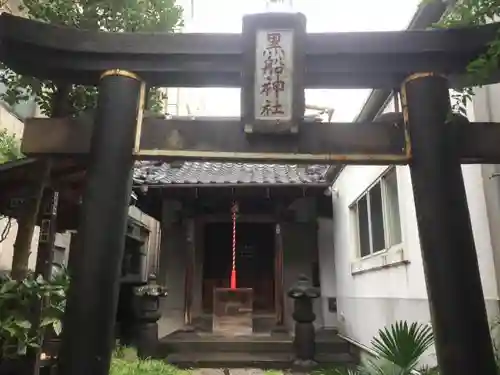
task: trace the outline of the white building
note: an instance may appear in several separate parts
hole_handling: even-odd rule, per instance
[[[423,269],[410,173],[408,166],[346,166],[332,185],[333,223],[333,251],[322,257],[323,274],[330,279],[329,284],[335,286],[330,292],[335,293],[338,303],[338,327],[341,333],[367,347],[379,329],[398,320],[430,322],[429,307]],[[500,181],[494,176],[499,170],[498,165],[464,165],[462,169],[479,264],[484,295],[489,317],[493,319],[499,315],[500,238],[497,230],[500,219]],[[492,98],[500,93],[500,84],[479,89],[468,111],[470,121],[500,121],[500,109],[491,106]],[[393,102],[383,112],[392,111]]]

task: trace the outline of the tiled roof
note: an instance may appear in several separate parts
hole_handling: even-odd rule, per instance
[[[181,164],[172,164],[142,161],[136,164],[134,171],[134,179],[136,184],[309,184],[326,182],[324,176],[328,167],[321,165],[306,166],[274,164],[226,163],[212,162],[185,162]]]

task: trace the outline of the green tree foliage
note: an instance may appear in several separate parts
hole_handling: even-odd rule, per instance
[[[467,103],[471,100],[474,93],[474,87],[480,87],[485,84],[490,76],[498,69],[500,61],[500,33],[491,41],[485,53],[474,60],[468,65],[467,70],[468,74],[464,83],[464,88],[452,95],[454,111],[458,112],[465,116],[465,108]],[[443,28],[458,28],[462,27],[483,25],[500,19],[500,0],[458,0],[455,5],[436,26]]]
[[[176,4],[176,0],[22,0],[20,10],[28,18],[56,25],[67,26],[88,30],[119,32],[175,32],[183,25],[182,16],[182,8]],[[24,101],[34,96],[44,115],[51,116],[52,98],[55,91],[55,82],[41,81],[32,77],[22,76],[3,66],[4,70],[0,76],[0,81],[6,85],[6,91],[0,95],[0,99],[11,105]],[[72,85],[69,96],[69,101],[72,114],[77,114],[86,109],[95,108],[97,101],[97,88],[78,85]],[[150,95],[150,110],[159,111],[163,109],[162,101],[164,94],[155,88],[151,88]]]
[[[22,157],[22,155],[20,151],[20,147],[18,139],[13,135],[9,134],[6,129],[0,129],[0,164],[2,164],[9,161],[16,160]]]

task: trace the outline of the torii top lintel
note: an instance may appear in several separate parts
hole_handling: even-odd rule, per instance
[[[51,25],[2,13],[0,17],[0,59],[16,72],[41,78],[83,84],[96,84],[101,73],[109,69],[125,69],[135,72],[151,85],[166,87],[240,87],[243,67],[243,36],[239,34],[185,34],[147,33],[114,33],[87,31]],[[498,29],[498,23],[472,28],[385,32],[363,32],[307,34],[305,42],[305,65],[304,86],[310,88],[398,88],[403,78],[415,72],[433,72],[447,74],[454,80],[464,73],[467,63],[485,51],[488,43],[494,39]],[[493,76],[490,83],[497,82],[499,77]]]

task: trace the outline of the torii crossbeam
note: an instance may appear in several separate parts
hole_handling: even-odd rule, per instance
[[[494,359],[460,163],[492,163],[500,161],[500,123],[467,123],[460,119],[450,120],[449,86],[459,85],[469,62],[483,52],[498,33],[498,24],[463,29],[369,33],[305,34],[305,19],[302,15],[274,13],[246,16],[242,35],[146,34],[118,34],[93,32],[57,27],[2,14],[0,18],[0,59],[19,73],[65,82],[99,85],[99,100],[96,114],[86,119],[35,119],[27,121],[22,150],[29,155],[51,156],[88,154],[90,160],[79,237],[81,247],[80,266],[70,288],[61,357],[61,375],[104,375],[108,372],[112,343],[117,284],[131,184],[130,172],[134,158],[255,160],[266,161],[360,164],[410,164],[420,238],[440,371],[444,375],[496,374]],[[379,122],[356,124],[320,124],[303,122],[305,88],[381,88],[401,90],[403,113],[384,116]],[[195,120],[143,118],[144,85],[175,87],[225,86],[242,88],[242,119]],[[498,76],[492,75],[489,83],[498,82]]]

